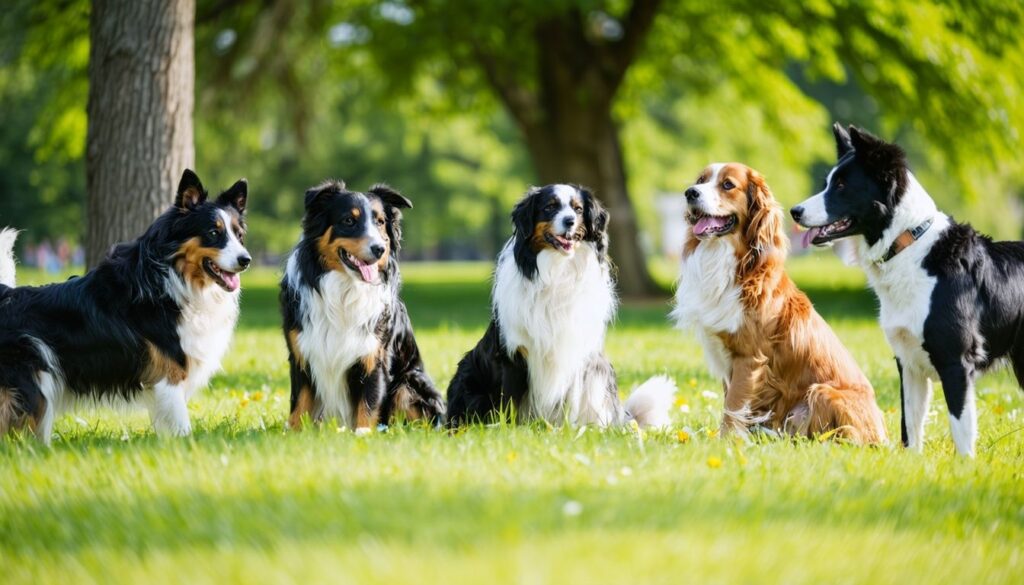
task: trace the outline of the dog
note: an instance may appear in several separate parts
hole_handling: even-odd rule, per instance
[[[745,436],[752,425],[767,426],[771,431],[804,436],[832,433],[858,444],[879,444],[887,442],[887,434],[872,386],[842,343],[784,271],[789,242],[783,229],[783,212],[760,173],[744,165],[717,163],[704,168],[695,184],[685,190],[687,212],[681,270],[672,317],[679,328],[692,328],[701,342],[709,369],[724,385],[724,410],[720,430],[722,437],[734,432]]]
[[[452,427],[473,422],[485,422],[514,409],[519,422],[538,419],[557,424],[609,426],[634,421],[643,426],[668,426],[668,413],[676,386],[664,376],[650,379],[633,392],[623,407],[619,399],[615,372],[603,352],[606,329],[616,311],[617,302],[607,254],[607,213],[589,190],[573,185],[557,184],[533,189],[513,208],[514,233],[498,255],[492,292],[493,312],[491,322],[479,343],[461,359],[447,392],[449,421]]]
[[[289,353],[291,388],[289,427],[298,430],[305,420],[318,421],[333,417],[342,425],[362,434],[399,415],[406,420],[424,420],[443,425],[445,405],[424,368],[407,311],[399,296],[401,282],[397,256],[400,249],[402,209],[412,208],[412,202],[387,185],[377,184],[364,193],[347,190],[343,181],[327,181],[306,191],[302,239],[288,257],[280,294],[285,338]]]
[[[138,402],[148,407],[155,432],[164,436],[182,436],[192,433],[187,401],[218,371],[231,340],[239,312],[240,275],[252,262],[245,247],[247,184],[243,178],[214,199],[210,199],[197,174],[185,169],[173,203],[137,240],[115,246],[104,260],[86,274],[63,283],[37,287],[14,287],[13,229],[0,233],[0,274],[6,279],[0,286],[0,434],[28,427],[42,442],[49,443],[55,416],[85,402],[115,405]]]
[[[827,175],[824,189],[791,210],[794,220],[807,229],[803,241],[820,247],[836,242],[837,252],[863,269],[880,302],[879,320],[886,337],[896,355],[901,384],[901,436],[904,446],[919,452],[923,447],[924,427],[934,380],[942,383],[955,448],[960,455],[974,456],[977,436],[975,382],[979,375],[1004,358],[1011,364],[1019,384],[1024,385],[1024,340],[1019,332],[1024,321],[1024,242],[995,241],[942,213],[909,168],[904,150],[851,125],[847,131],[838,123],[833,126],[839,160]]]

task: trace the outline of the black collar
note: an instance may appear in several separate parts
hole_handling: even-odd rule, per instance
[[[911,230],[905,230],[895,239],[886,252],[875,264],[882,264],[890,260],[923,236],[933,224],[933,218],[929,218]]]

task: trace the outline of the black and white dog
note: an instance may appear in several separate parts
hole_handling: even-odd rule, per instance
[[[14,287],[13,229],[0,232],[0,345],[0,435],[12,429],[30,428],[43,442],[49,442],[55,415],[81,403],[121,404],[138,400],[149,408],[154,429],[161,435],[188,435],[192,430],[186,402],[219,368],[230,343],[239,312],[240,273],[249,266],[251,258],[244,246],[247,185],[243,179],[212,200],[193,171],[183,172],[174,203],[137,240],[115,246],[106,259],[84,276],[42,287]]]
[[[521,421],[540,419],[553,423],[612,425],[634,420],[645,426],[666,426],[675,385],[665,377],[653,377],[633,392],[623,407],[619,400],[614,370],[603,352],[606,329],[615,314],[617,302],[606,252],[608,215],[590,192],[577,186],[557,184],[531,190],[513,209],[514,234],[498,255],[492,295],[494,315],[480,343],[462,359],[448,389],[448,415],[451,426],[489,419],[511,405]]]
[[[424,419],[440,424],[444,416],[444,403],[424,369],[405,305],[399,298],[400,278],[397,256],[400,248],[402,208],[412,208],[411,201],[386,185],[374,185],[366,194],[347,190],[342,182],[328,181],[306,192],[302,239],[288,258],[280,295],[291,374],[291,404],[289,428],[299,429],[305,416],[314,422],[333,417],[341,424],[363,434],[399,414],[407,420]]]
[[[880,324],[896,354],[901,378],[902,415],[901,432],[904,445],[919,451],[922,447],[925,419],[932,391],[932,380],[941,381],[949,411],[952,436],[959,454],[973,456],[977,434],[974,382],[978,376],[1003,357],[1009,359],[1019,383],[1024,383],[1024,242],[996,242],[937,210],[935,203],[909,170],[903,150],[851,125],[848,132],[837,123],[833,128],[840,160],[828,175],[824,190],[791,210],[794,220],[808,229],[803,239],[818,246],[846,238],[837,252],[863,268],[880,301]]]

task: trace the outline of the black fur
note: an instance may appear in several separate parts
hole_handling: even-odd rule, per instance
[[[449,425],[453,427],[467,423],[488,421],[500,412],[507,412],[510,406],[518,408],[529,391],[529,375],[527,363],[520,353],[514,353],[512,358],[503,343],[497,318],[493,315],[489,327],[477,345],[461,359],[447,391]],[[532,240],[535,226],[540,223],[551,222],[561,210],[550,207],[553,201],[558,202],[553,185],[531,190],[513,209],[511,217],[514,228],[513,239],[513,256],[520,274],[531,281],[537,274],[537,251]],[[609,215],[587,188],[572,185],[580,195],[580,208],[576,214],[579,220],[573,239],[594,244],[600,262],[607,262],[607,226]],[[586,366],[588,370],[610,372],[612,367],[603,356]],[[617,386],[607,390],[617,397]],[[612,372],[610,379],[614,385],[615,376]]]
[[[142,375],[149,364],[148,342],[184,369],[189,367],[176,330],[182,307],[167,293],[166,278],[181,278],[170,259],[184,242],[199,236],[205,247],[222,248],[227,242],[226,231],[214,234],[219,210],[228,209],[237,216],[244,237],[244,211],[248,186],[241,180],[212,202],[200,181],[190,169],[185,171],[173,206],[163,213],[139,239],[114,246],[106,259],[83,276],[47,286],[10,288],[0,285],[0,388],[14,392],[21,416],[40,417],[46,402],[35,379],[36,371],[62,375],[71,394],[132,399],[143,389]],[[32,338],[49,348],[56,360],[56,370],[49,366]]]
[[[444,403],[425,370],[406,308],[399,296],[400,276],[397,254],[400,249],[402,208],[411,208],[413,203],[387,185],[374,185],[366,194],[347,190],[343,182],[328,181],[305,192],[306,211],[303,221],[303,238],[294,251],[302,286],[319,292],[322,277],[329,272],[317,247],[317,241],[331,228],[334,237],[358,238],[366,235],[365,223],[347,225],[345,221],[353,207],[365,214],[372,213],[373,201],[379,201],[384,211],[384,225],[389,240],[390,254],[380,277],[384,283],[392,284],[384,313],[377,322],[376,336],[383,351],[368,372],[360,360],[346,373],[353,405],[365,402],[372,411],[379,413],[380,422],[390,421],[396,413],[399,394],[407,390],[412,406],[428,420],[436,424],[444,424]],[[281,282],[280,299],[286,340],[290,331],[302,331],[303,327],[299,289],[291,287],[286,276]],[[291,376],[291,412],[295,412],[303,386],[309,387],[316,397],[317,389],[307,363],[303,363],[289,343],[289,360]]]
[[[1024,243],[1017,241],[996,242],[965,224],[952,221],[935,240],[922,262],[922,268],[936,280],[923,330],[923,347],[940,379],[950,414],[960,420],[970,389],[980,374],[1005,357],[1011,364],[1019,385],[1024,386]],[[825,193],[825,208],[831,222],[846,217],[855,220],[854,230],[846,235],[861,234],[871,246],[879,241],[892,220],[894,210],[906,192],[910,172],[903,150],[852,126],[846,131],[836,123],[834,130],[839,158],[829,189]],[[906,413],[901,418],[901,434],[904,445],[908,443]],[[905,364],[896,359],[901,381],[901,403],[904,395],[903,379]]]

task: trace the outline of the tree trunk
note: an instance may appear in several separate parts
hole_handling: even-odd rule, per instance
[[[193,113],[194,95],[194,36],[195,0],[94,0],[91,11],[87,151],[87,216],[86,263],[95,267],[114,243],[138,237],[161,211],[173,202],[176,182],[183,170],[194,165]]]
[[[659,291],[649,273],[640,240],[640,229],[628,192],[624,162],[618,136],[618,128],[611,116],[609,109],[595,108],[551,118],[540,130],[535,128],[527,137],[526,143],[541,183],[572,182],[590,188],[609,212],[609,251],[616,267],[618,288],[621,294],[628,297],[650,296]]]

